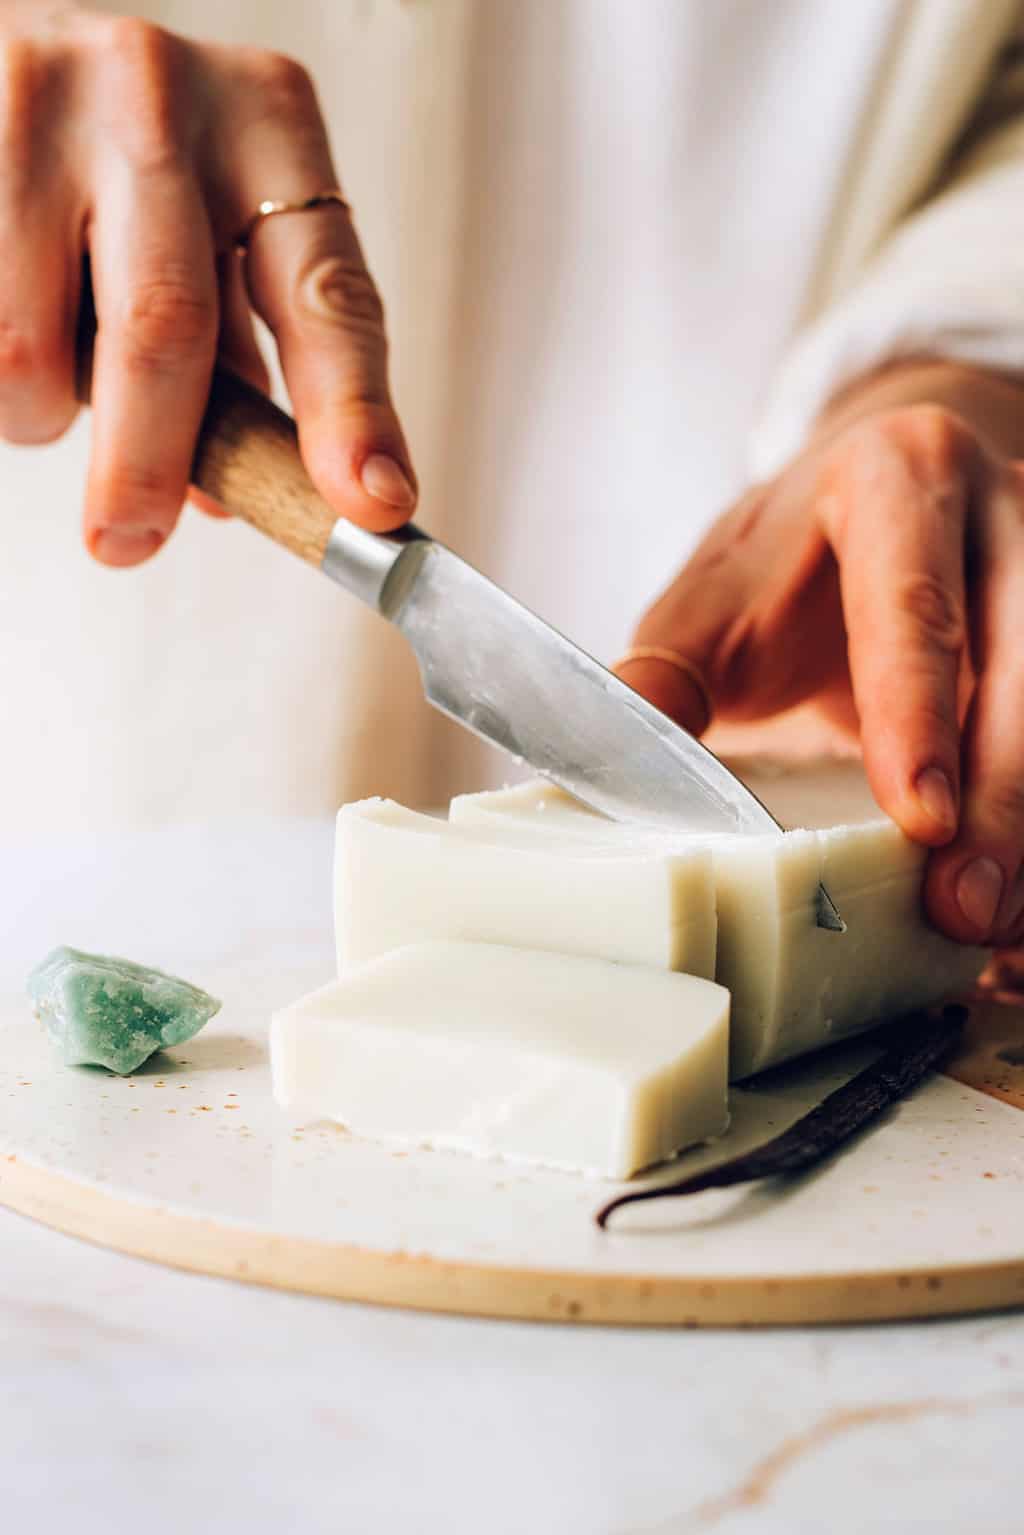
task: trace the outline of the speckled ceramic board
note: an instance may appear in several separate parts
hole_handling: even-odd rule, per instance
[[[176,1266],[326,1295],[447,1311],[553,1320],[687,1325],[793,1323],[940,1314],[1024,1304],[1024,1009],[993,1002],[975,1008],[968,1044],[952,1075],[932,1079],[841,1156],[800,1180],[627,1209],[606,1234],[594,1227],[593,1212],[617,1185],[422,1150],[404,1155],[326,1127],[295,1126],[271,1103],[265,1047],[269,1012],[330,974],[330,929],[323,915],[331,854],[327,827],[199,831],[125,841],[24,853],[19,900],[11,903],[0,980],[0,1202],[69,1233]],[[15,977],[59,939],[163,964],[224,997],[224,1010],[201,1035],[128,1079],[57,1065]],[[824,1057],[781,1069],[733,1097],[734,1124],[726,1143],[686,1158],[691,1167],[775,1133],[870,1058],[872,1047],[861,1041]]]
[[[6,1010],[0,1077],[0,1200],[64,1230],[171,1264],[335,1296],[484,1314],[629,1322],[791,1322],[946,1312],[1024,1302],[1024,1116],[1017,1107],[945,1077],[932,1081],[845,1156],[795,1184],[720,1194],[624,1212],[607,1235],[593,1228],[592,1213],[609,1189],[599,1182],[421,1150],[402,1155],[327,1127],[294,1126],[270,1104],[264,1019],[259,1008],[240,1002],[196,1040],[129,1079],[55,1066],[46,1042],[22,1004]],[[757,1088],[736,1091],[730,1150],[771,1134],[867,1057],[862,1047],[826,1062],[777,1073]],[[998,1036],[1024,1038],[1024,1014],[996,1015]],[[1024,1070],[1005,1063],[1005,1080]]]

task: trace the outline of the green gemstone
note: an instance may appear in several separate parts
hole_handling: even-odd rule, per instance
[[[31,974],[26,987],[65,1065],[100,1065],[119,1075],[129,1075],[158,1050],[185,1042],[194,1036],[220,1008],[220,1002],[185,981],[120,958],[92,955],[65,946],[53,950]]]

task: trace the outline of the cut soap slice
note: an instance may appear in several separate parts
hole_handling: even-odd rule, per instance
[[[713,983],[695,977],[577,957],[484,944],[429,941],[385,953],[274,1016],[271,1031],[271,1062],[275,1099],[306,1119],[332,1119],[370,1138],[460,1150],[612,1177],[624,1177],[725,1130],[729,995]]]
[[[574,824],[563,838],[554,827],[539,840],[510,819],[482,830],[449,824],[377,798],[342,807],[336,823],[335,916],[339,971],[390,949],[431,938],[462,939],[586,955],[713,978],[716,946],[715,904],[710,853],[690,848],[683,857],[660,834],[623,843],[582,836]]]
[[[957,994],[973,982],[986,961],[986,951],[960,946],[936,932],[921,914],[920,893],[926,850],[910,842],[891,821],[879,819],[854,825],[760,837],[681,837],[679,847],[711,848],[717,897],[718,935],[716,979],[732,993],[730,1073],[737,1079],[856,1032],[883,1018]],[[522,834],[542,843],[555,827],[560,838],[576,836],[627,847],[637,835],[646,842],[649,832],[601,819],[550,785],[533,783],[508,790],[460,797],[451,803],[452,822],[498,836],[513,822]],[[815,895],[822,880],[848,924],[844,935],[823,931],[815,923]]]

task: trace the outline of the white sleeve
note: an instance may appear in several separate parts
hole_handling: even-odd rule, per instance
[[[850,289],[798,334],[774,381],[751,442],[751,471],[757,480],[775,474],[801,448],[817,416],[832,397],[856,377],[896,358],[915,355],[941,356],[980,366],[1024,372],[1024,66],[1018,53],[980,109],[976,125],[936,194],[897,225]]]

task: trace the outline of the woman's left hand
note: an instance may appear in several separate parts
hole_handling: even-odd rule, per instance
[[[826,414],[810,446],[775,479],[754,488],[721,519],[636,631],[636,645],[668,647],[691,660],[706,679],[718,719],[760,721],[811,699],[835,722],[859,736],[869,782],[880,805],[913,839],[933,847],[924,892],[935,925],[959,940],[1007,945],[1024,937],[1024,381],[927,359],[893,367],[847,391]],[[681,723],[699,731],[707,722],[700,692],[681,670],[654,658],[625,663],[623,678]]]

